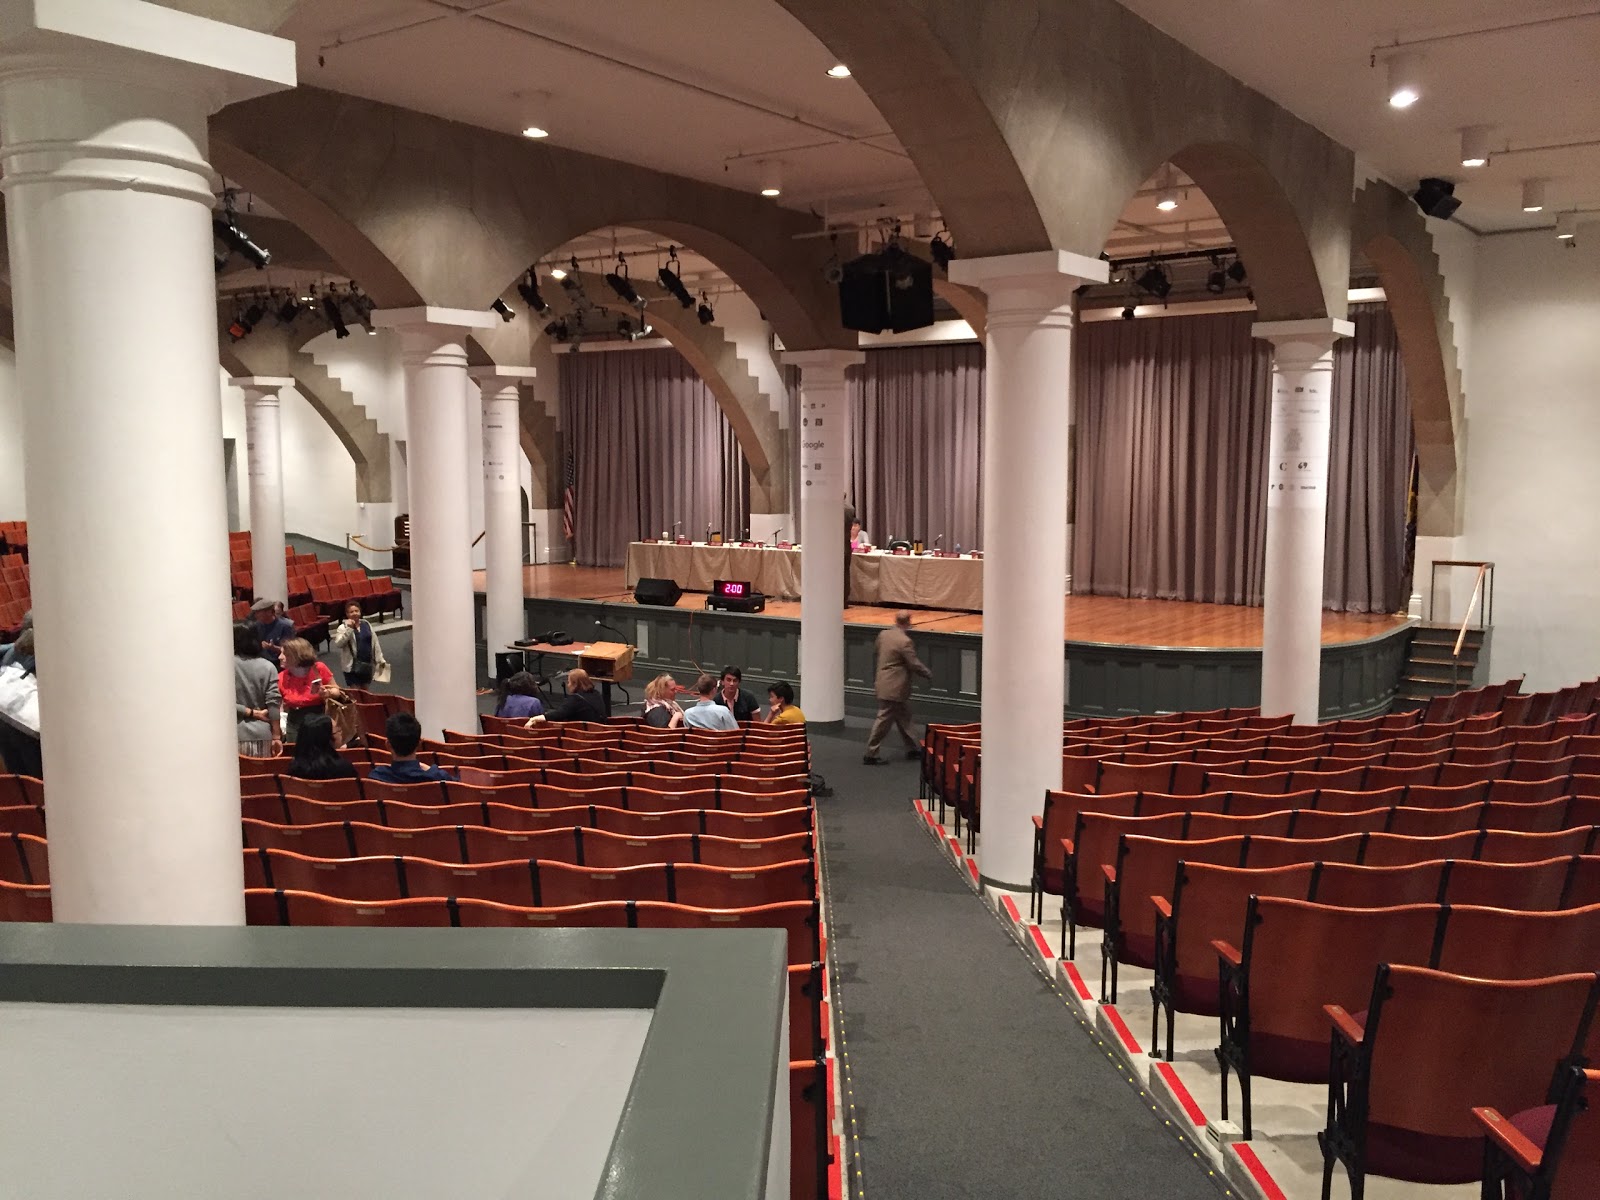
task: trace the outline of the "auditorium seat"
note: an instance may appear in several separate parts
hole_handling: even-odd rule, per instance
[[[39,836],[45,836],[44,810],[42,806],[20,804],[0,806],[0,832],[30,833]]]
[[[1366,865],[1383,866],[1443,859],[1476,857],[1479,841],[1483,835],[1478,831],[1466,831],[1437,837],[1414,838],[1396,834],[1376,833],[1369,835],[1361,862]]]
[[[1183,838],[1187,819],[1182,813],[1148,817],[1134,817],[1081,811],[1077,814],[1072,837],[1063,841],[1062,921],[1061,950],[1063,958],[1075,957],[1076,927],[1080,924],[1100,927],[1103,920],[1103,867],[1114,866],[1119,838],[1125,834],[1140,834],[1153,837]]]
[[[1398,807],[1388,811],[1386,823],[1373,830],[1415,837],[1435,837],[1478,829],[1485,819],[1486,809],[1482,804],[1470,804],[1451,809]]]
[[[285,850],[310,858],[332,858],[353,857],[355,853],[350,824],[342,821],[292,825],[247,818],[242,821],[244,844],[252,848]]]
[[[366,778],[361,781],[361,793],[364,798],[384,802],[393,801],[422,806],[432,805],[436,806],[450,802],[446,789],[439,781],[428,781],[413,783],[395,783]],[[320,799],[325,797],[312,796]]]
[[[465,862],[494,862],[512,859],[540,859],[577,865],[581,862],[577,831],[574,827],[556,828],[533,831],[518,831],[476,826],[462,826],[461,836]]]
[[[1487,1135],[1482,1193],[1486,1200],[1520,1200],[1524,1197],[1538,1197],[1542,1200],[1590,1200],[1595,1179],[1600,1176],[1600,1072],[1569,1065],[1559,1070],[1549,1102],[1505,1116],[1494,1106],[1474,1107],[1472,1114]]]
[[[1489,782],[1484,779],[1459,784],[1417,785],[1406,786],[1404,804],[1409,807],[1430,807],[1453,808],[1472,803],[1477,803],[1487,799]]]
[[[424,828],[400,829],[352,821],[348,827],[352,843],[353,856],[385,855],[424,858],[447,862],[469,861],[464,857],[463,827],[451,825]],[[484,856],[486,860],[521,856],[519,851],[508,854]]]
[[[784,930],[787,936],[788,960],[791,964],[822,961],[819,902],[814,901],[792,901],[749,908],[709,909],[679,904],[643,901],[634,905],[636,923],[638,928],[775,928]]]
[[[583,866],[604,868],[627,867],[660,863],[694,863],[698,854],[698,834],[675,834],[644,836],[615,833],[597,829],[579,829],[575,831],[579,850],[579,861]]]
[[[588,825],[597,830],[634,837],[646,837],[694,834],[702,831],[706,809],[682,809],[664,812],[639,812],[597,805],[591,807]]]
[[[1480,1178],[1485,1141],[1471,1110],[1479,1106],[1520,1113],[1544,1104],[1561,1060],[1582,1050],[1583,1029],[1593,1016],[1600,980],[1592,971],[1536,980],[1497,981],[1458,976],[1410,965],[1380,964],[1356,1008],[1334,1002],[1326,1007],[1333,1043],[1327,1127],[1322,1135],[1324,1195],[1337,1165],[1343,1165],[1357,1196],[1369,1173],[1418,1183],[1466,1183]]]
[[[507,904],[463,896],[457,900],[456,906],[459,925],[465,927],[547,928],[551,927],[626,928],[631,924],[629,903],[624,901],[604,901],[550,908]]]
[[[1512,831],[1490,830],[1485,833],[1478,853],[1475,857],[1488,862],[1529,862],[1560,855],[1580,855],[1589,853],[1594,844],[1597,827],[1593,826],[1546,833],[1525,833]]]
[[[330,803],[343,803],[362,800],[364,796],[363,781],[359,778],[343,778],[324,780],[309,780],[280,774],[280,785],[285,795]]]
[[[344,900],[316,894],[279,889],[285,922],[290,925],[391,927],[448,926],[452,924],[451,904],[444,898],[426,897],[390,900],[379,903],[361,900]]]
[[[1449,862],[1444,860],[1384,866],[1358,865],[1352,862],[1336,863],[1323,860],[1308,899],[1320,904],[1351,908],[1372,907],[1382,908],[1441,902]]]
[[[1360,861],[1368,838],[1366,833],[1356,831],[1350,833],[1318,838],[1251,836],[1243,866],[1254,868],[1267,868],[1307,863],[1354,863]]]
[[[701,825],[700,832],[713,836],[744,841],[811,832],[813,827],[813,811],[809,806],[801,804],[794,807],[759,813],[738,812],[708,809],[700,811]],[[641,820],[657,820],[662,818],[643,814],[629,814]]]
[[[1327,1025],[1322,1006],[1338,1003],[1357,1011],[1366,1002],[1378,964],[1394,962],[1426,965],[1431,958],[1440,909],[1432,903],[1379,909],[1348,909],[1258,893],[1249,897],[1241,914],[1242,941],[1218,937],[1211,943],[1219,962],[1222,1004],[1218,1058],[1221,1068],[1221,1115],[1229,1119],[1229,1073],[1238,1075],[1241,1097],[1240,1123],[1247,1138],[1252,1136],[1251,1081],[1256,1076],[1306,1083],[1324,1082],[1328,1071]]]
[[[1574,863],[1562,901],[1564,905],[1578,907],[1600,902],[1600,856],[1583,855]]]
[[[314,858],[288,850],[264,849],[259,852],[263,857],[267,878],[275,889],[304,891],[350,899],[379,900],[398,899],[405,895],[400,859],[391,855],[356,858],[347,857],[330,859]]]
[[[469,803],[424,805],[396,802],[383,802],[380,806],[384,818],[382,823],[394,828],[424,828],[442,825],[475,824],[483,822],[485,810],[481,804]]]
[[[1600,963],[1600,905],[1554,911],[1514,910],[1508,907],[1485,907],[1451,902],[1438,950],[1429,964],[1437,970],[1488,979],[1532,979],[1591,969]]]
[[[546,907],[600,900],[644,900],[667,901],[671,899],[669,870],[665,864],[656,864],[606,869],[581,866],[547,860],[536,861],[533,904]]]
[[[642,786],[629,786],[625,791],[625,806],[631,811],[650,813],[663,813],[677,810],[714,808],[718,807],[719,797],[717,788],[701,788],[679,791],[664,791]]]
[[[306,798],[292,793],[283,797],[283,809],[291,824],[315,824],[333,821],[357,820],[377,824],[385,824],[382,807],[376,801],[364,800],[352,800],[344,802],[329,802]]]
[[[674,902],[704,908],[744,908],[795,900],[814,900],[817,894],[815,873],[811,859],[806,859],[751,868],[727,868],[688,863],[675,863],[671,871]]]
[[[703,835],[698,838],[699,862],[707,865],[743,868],[770,865],[814,856],[813,837],[809,832],[757,839],[740,839]]]
[[[423,859],[402,859],[402,865],[406,894],[412,896],[470,897],[504,904],[536,906],[533,860],[525,859],[464,863]]]

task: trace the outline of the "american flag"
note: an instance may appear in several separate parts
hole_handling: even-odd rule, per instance
[[[568,544],[571,557],[575,560],[574,534],[575,530],[575,493],[576,473],[574,456],[569,450],[564,457],[564,483],[562,516],[564,537]]]

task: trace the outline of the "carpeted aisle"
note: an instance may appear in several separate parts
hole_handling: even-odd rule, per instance
[[[917,824],[908,800],[916,793],[916,766],[899,757],[876,769],[861,764],[863,732],[840,737],[812,734],[814,767],[825,775],[835,794],[819,803],[836,970],[836,1001],[848,1063],[860,1141],[860,1178],[848,1194],[921,1200],[1063,1196],[1215,1200],[1223,1189],[1127,1080]],[[846,1125],[845,1158],[852,1157]]]

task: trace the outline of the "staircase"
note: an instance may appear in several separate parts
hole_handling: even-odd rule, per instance
[[[1458,663],[1453,656],[1455,643],[1460,633],[1459,627],[1428,624],[1421,624],[1414,629],[1405,669],[1393,707],[1396,712],[1424,708],[1432,698],[1476,687],[1488,682],[1492,628],[1467,630]]]

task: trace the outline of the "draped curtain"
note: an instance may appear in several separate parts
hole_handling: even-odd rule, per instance
[[[708,526],[734,537],[748,524],[748,465],[726,418],[704,382],[674,349],[569,354],[562,357],[560,385],[563,428],[572,459],[576,558],[580,565],[614,567],[623,563],[628,542],[681,524],[682,531],[700,538]]]
[[[1271,346],[1249,336],[1254,314],[1237,313],[1126,322],[1093,322],[1079,326],[1075,356],[1076,470],[1073,590],[1112,595],[1253,604],[1262,603],[1266,512],[1263,482],[1270,408]],[[1356,335],[1335,345],[1324,590],[1326,607],[1349,611],[1395,611],[1404,606],[1407,487],[1414,448],[1409,401],[1393,322],[1383,305],[1353,309]]]
[[[979,548],[982,535],[982,423],[984,351],[977,343],[948,343],[868,350],[863,366],[850,369],[846,449],[849,492],[864,527],[877,544],[886,545],[891,537],[922,539],[930,546],[941,533],[944,547]]]

